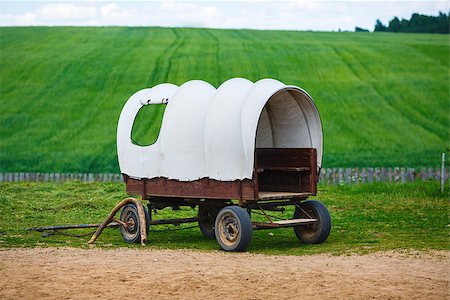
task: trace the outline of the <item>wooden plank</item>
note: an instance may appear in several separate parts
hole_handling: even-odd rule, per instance
[[[271,199],[271,200],[280,199],[302,198],[306,197],[311,196],[311,193],[303,193],[283,192],[265,192],[267,191],[262,192],[260,191],[258,195],[258,198],[262,200],[266,200]]]
[[[375,182],[378,182],[376,183],[380,182],[380,178],[381,170],[379,168],[375,168],[374,171]]]
[[[345,180],[348,185],[351,185],[352,183],[351,169],[350,168],[346,168],[345,173]]]
[[[408,171],[409,169],[408,178],[408,182],[415,182],[416,178],[416,173],[414,168],[409,168]]]
[[[303,188],[309,191],[309,180],[305,180],[305,182],[302,182],[302,175],[309,178],[308,174],[302,174],[298,172],[284,172],[270,171],[266,171],[257,175],[258,183],[258,187],[260,191],[267,191],[290,192],[303,192],[302,185],[306,185],[306,188],[304,186]]]
[[[420,171],[420,177],[422,181],[425,181],[427,177],[427,174],[425,168],[421,168]]]
[[[362,168],[361,175],[361,183],[364,184],[366,183],[367,174],[366,173],[366,168]]]
[[[267,167],[265,168],[259,168],[257,169],[257,173],[261,173],[267,170],[272,171],[292,171],[298,172],[305,171],[310,171],[310,168],[308,167]]]
[[[395,167],[393,170],[393,182],[398,183],[400,178],[399,168]]]
[[[431,168],[429,168],[428,171],[428,179],[433,180],[434,178],[434,170]]]
[[[338,183],[338,177],[337,173],[338,169],[337,168],[333,168],[332,171],[332,182],[335,187]]]
[[[317,166],[317,150],[313,148],[309,150],[309,165],[310,169],[309,174],[309,181],[310,187],[308,192],[310,192],[314,195],[318,194],[317,193],[317,183],[318,179],[317,177],[318,173]],[[307,177],[308,176],[303,176],[303,178]],[[301,192],[304,192],[303,188]]]
[[[322,184],[324,184],[326,174],[326,170],[323,168],[321,168],[320,171],[319,182]]]
[[[368,183],[373,183],[373,168],[369,167],[368,170]]]
[[[356,184],[360,184],[360,177],[359,177],[360,175],[359,168],[354,168],[353,173],[354,183]]]
[[[276,221],[271,222],[273,223],[282,225],[289,224],[297,224],[308,223],[315,222],[318,220],[316,219],[311,219],[301,218],[299,219],[282,220]]]
[[[343,168],[339,168],[338,171],[338,184],[341,185],[345,182],[344,181],[343,176],[344,178],[343,172]]]
[[[332,183],[332,170],[331,168],[327,168],[327,175],[326,184],[329,185]]]
[[[312,148],[256,148],[257,168],[283,167],[310,167],[310,161],[311,153],[316,150]]]

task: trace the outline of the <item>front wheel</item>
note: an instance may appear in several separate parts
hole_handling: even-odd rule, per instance
[[[138,211],[136,205],[132,203],[133,204],[128,204],[123,207],[120,217],[120,220],[126,224],[126,226],[120,226],[120,231],[123,238],[125,242],[130,243],[139,243],[141,239],[140,227],[140,223],[138,215]],[[149,227],[151,219],[150,214],[147,209],[143,206],[146,222],[146,228],[147,234],[149,231]]]
[[[217,241],[223,250],[228,251],[245,251],[251,242],[253,230],[251,219],[247,211],[240,207],[236,206],[227,206],[219,211],[215,223],[215,235]]]
[[[306,218],[310,218],[317,219],[317,222],[309,224],[294,226],[294,231],[298,239],[302,242],[306,244],[318,244],[324,242],[327,238],[331,230],[332,223],[331,222],[331,218],[327,208],[321,202],[313,200],[308,200],[310,201],[301,202],[295,210],[294,215],[294,219]]]

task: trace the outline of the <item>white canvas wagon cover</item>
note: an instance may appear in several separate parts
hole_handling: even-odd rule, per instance
[[[130,97],[123,108],[119,118],[117,133],[117,143],[118,159],[121,172],[133,178],[152,178],[161,177],[183,181],[191,181],[204,178],[226,181],[252,179],[256,148],[316,148],[318,168],[321,168],[323,139],[320,117],[312,98],[301,88],[284,84],[274,79],[263,79],[254,83],[244,78],[234,78],[225,82],[216,89],[207,82],[199,80],[188,81],[180,86],[166,83],[138,91]],[[158,139],[154,144],[147,146],[138,146],[131,141],[131,133],[136,115],[144,105],[161,104],[167,103]]]

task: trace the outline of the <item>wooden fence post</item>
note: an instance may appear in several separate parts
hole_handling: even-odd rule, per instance
[[[416,173],[414,168],[409,168],[409,172],[408,181],[411,182],[415,182],[416,178]]]
[[[346,184],[351,185],[352,183],[351,173],[351,169],[350,168],[346,168],[345,171],[345,180]]]
[[[420,177],[422,181],[425,181],[427,176],[427,174],[425,168],[422,167],[420,170]]]
[[[431,168],[429,168],[428,171],[428,179],[434,180],[434,170]]]
[[[374,168],[374,182],[379,182],[379,170],[378,168]]]
[[[326,171],[327,172],[326,177],[326,184],[329,185],[331,184],[331,178],[332,170],[329,168],[327,168]]]
[[[368,181],[369,183],[373,183],[373,168],[369,167],[368,170]]]

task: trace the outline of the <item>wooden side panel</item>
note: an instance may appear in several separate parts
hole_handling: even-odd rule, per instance
[[[247,200],[254,200],[254,186],[253,181],[248,179],[232,181],[219,181],[206,178],[188,182],[184,181],[172,180],[165,178],[141,179],[143,180],[129,178],[127,175],[124,175],[126,186],[126,190],[128,194],[139,195],[145,198],[161,196],[162,197],[187,198],[216,199],[237,199],[243,202]]]
[[[283,192],[316,194],[317,190],[317,153],[315,149],[307,148],[258,148],[256,151],[256,157],[254,174],[252,180],[248,179],[231,181],[219,181],[206,178],[188,182],[175,180],[170,180],[166,178],[138,179],[133,179],[124,174],[124,180],[126,183],[126,189],[128,194],[139,195],[145,198],[158,197],[175,198],[182,199],[187,198],[210,199],[235,199],[239,200],[241,204],[251,203],[259,199],[259,191]]]
[[[259,188],[260,191],[285,192],[301,192],[301,177],[300,172],[288,171],[276,171],[268,170],[259,174],[258,178]]]
[[[316,194],[317,190],[317,153],[316,149],[310,148],[256,148],[256,154],[257,160],[256,167],[258,174],[258,191],[285,192],[308,193]]]
[[[306,167],[310,167],[310,158],[312,150],[316,150],[311,148],[257,148],[256,151],[257,163],[257,167],[262,169],[273,168],[291,168]]]

